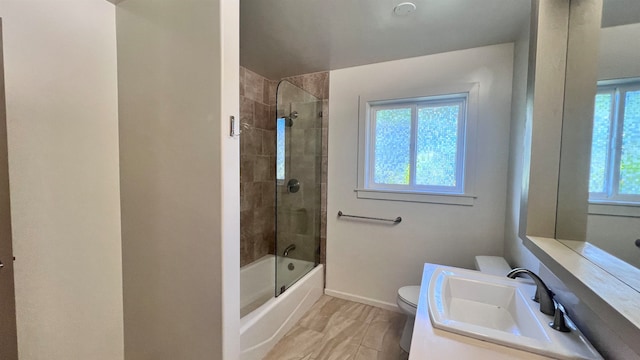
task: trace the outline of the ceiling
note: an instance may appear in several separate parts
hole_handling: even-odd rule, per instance
[[[392,9],[403,0],[240,0],[240,64],[270,79],[279,79],[288,76],[348,67],[514,41],[520,33],[529,26],[530,0],[414,0],[417,10],[406,16],[397,16]]]
[[[438,53],[514,41],[528,25],[531,0],[414,0],[417,10],[406,16],[394,15],[393,8],[403,0],[240,0],[240,64],[270,79],[279,79],[289,76]],[[604,0],[602,27],[608,27],[640,22],[640,0]],[[106,0],[115,4],[125,0]]]

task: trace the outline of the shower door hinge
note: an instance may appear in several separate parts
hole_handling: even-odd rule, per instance
[[[239,129],[236,133],[236,125],[235,116],[231,115],[233,116],[230,116],[230,137],[236,137],[240,135],[241,131]]]

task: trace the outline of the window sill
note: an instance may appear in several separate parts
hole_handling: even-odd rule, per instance
[[[588,207],[588,214],[591,215],[619,216],[624,217],[640,217],[640,203],[618,202],[594,201],[590,201]]]
[[[450,205],[473,206],[476,198],[476,196],[465,194],[428,193],[405,191],[390,190],[368,189],[357,189],[353,190],[357,193],[357,198],[362,199],[384,200],[393,201],[428,203]]]

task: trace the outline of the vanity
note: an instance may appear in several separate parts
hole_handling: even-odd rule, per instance
[[[429,305],[435,302],[429,302],[430,292],[442,285],[433,283],[432,279],[438,283],[449,273],[453,275],[470,276],[469,282],[475,284],[482,284],[483,278],[493,278],[497,281],[504,280],[493,276],[469,270],[445,267],[427,263],[423,269],[422,281],[409,357],[409,360],[418,360],[430,358],[485,359],[548,359],[552,358],[531,352],[510,347],[444,330],[434,327],[430,316]],[[584,351],[586,358],[600,359],[600,357],[590,345],[586,344],[577,351]],[[526,293],[535,292],[535,286],[522,282],[520,286]],[[574,339],[583,336],[573,329],[573,334],[559,332],[558,336],[573,336]],[[522,329],[515,329],[511,332],[517,335]],[[488,321],[487,326],[493,326],[495,321]],[[491,317],[489,313],[475,315]],[[522,308],[517,308],[517,311],[527,311]],[[452,296],[448,290],[446,296]],[[505,277],[504,282],[511,281]],[[550,333],[552,338],[557,334]],[[494,288],[490,292],[495,295]],[[536,324],[530,324],[533,329]],[[513,335],[505,332],[506,336]],[[557,331],[550,329],[551,332]],[[542,337],[548,337],[543,334]]]

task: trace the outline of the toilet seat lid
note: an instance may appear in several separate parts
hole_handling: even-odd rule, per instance
[[[406,303],[412,305],[416,307],[418,302],[420,290],[420,286],[406,286],[398,289],[398,297]]]

